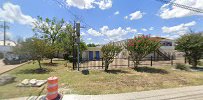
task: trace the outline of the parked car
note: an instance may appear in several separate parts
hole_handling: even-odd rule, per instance
[[[29,60],[29,57],[25,55],[19,55],[9,52],[10,53],[6,53],[4,57],[3,61],[6,65],[11,64],[19,64],[25,62]]]

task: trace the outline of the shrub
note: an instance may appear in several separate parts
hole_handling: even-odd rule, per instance
[[[193,65],[191,66],[193,67],[197,67],[198,61],[199,60],[201,59],[203,52],[202,54],[203,48],[203,36],[200,34],[202,33],[196,34],[192,32],[191,34],[186,34],[182,36],[178,39],[176,41],[176,48],[178,51],[185,52],[185,57],[189,60],[189,64]]]
[[[64,54],[63,56],[64,60],[68,60],[69,56],[69,54]]]
[[[102,46],[101,50],[103,54],[103,56],[105,67],[105,69],[106,73],[108,69],[111,62],[112,63],[114,59],[114,57],[115,57],[122,51],[122,47],[120,46],[114,45],[114,42],[112,45],[111,43],[103,46]]]
[[[73,56],[68,56],[68,59],[66,59],[70,62],[73,62]]]
[[[187,66],[183,64],[178,64],[180,63],[176,64],[175,68],[178,69],[188,71],[190,71],[190,68]]]
[[[203,61],[198,61],[198,65],[203,66]]]
[[[141,60],[149,54],[158,49],[160,45],[159,41],[154,38],[151,38],[150,35],[141,35],[143,36],[134,37],[134,39],[129,39],[126,44],[126,48],[129,52],[133,62],[134,62],[134,68],[138,67],[138,64],[139,66]]]

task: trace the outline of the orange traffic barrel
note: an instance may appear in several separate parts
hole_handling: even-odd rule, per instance
[[[58,92],[58,78],[56,77],[49,77],[47,82],[48,84],[47,88],[47,92],[46,99],[49,100],[55,100],[58,96],[59,95]]]

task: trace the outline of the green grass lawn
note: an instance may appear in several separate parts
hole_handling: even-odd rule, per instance
[[[35,87],[16,87],[16,85],[24,79],[46,79],[51,76],[55,76],[59,77],[59,81],[60,91],[66,94],[74,93],[77,94],[90,94],[94,95],[101,94],[120,93],[127,92],[131,92],[147,90],[178,87],[193,85],[203,85],[203,72],[189,72],[176,70],[172,70],[172,67],[168,66],[148,67],[141,67],[136,70],[138,71],[128,68],[116,69],[112,70],[108,73],[101,70],[91,70],[89,75],[82,75],[81,72],[73,71],[68,67],[64,67],[65,61],[54,61],[55,65],[52,66],[47,64],[43,64],[43,68],[47,68],[48,72],[42,74],[38,74],[33,71],[38,68],[38,63],[32,64],[32,63],[24,65],[7,73],[6,73],[17,77],[15,82],[0,87],[0,99],[9,98],[38,95],[42,94],[46,94],[46,85],[39,88]],[[48,63],[45,60],[44,63]]]

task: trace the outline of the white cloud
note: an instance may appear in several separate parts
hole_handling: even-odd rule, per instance
[[[104,38],[103,40],[106,42],[109,42],[109,39]]]
[[[112,0],[101,0],[97,2],[94,3],[100,6],[98,7],[103,10],[107,9],[112,7]]]
[[[186,23],[185,26],[189,27],[192,26],[196,25],[196,21],[191,21],[193,22]]]
[[[97,36],[101,36],[103,35],[99,32],[98,32],[95,30],[91,28],[92,29],[90,29],[86,32],[90,34],[90,35]]]
[[[121,40],[121,38],[122,36],[127,34],[129,32],[127,31],[124,29],[123,29],[120,27],[116,29],[111,29],[113,30],[109,29],[109,27],[108,26],[104,26],[100,29],[101,31],[104,35],[105,35],[111,40]]]
[[[179,7],[173,6],[172,6],[169,4],[164,4],[160,9],[160,14],[159,14],[161,18],[166,19],[175,18],[179,18],[188,16],[199,15],[203,15],[203,14],[196,12],[184,9]],[[170,1],[178,4],[180,4],[185,5],[196,8],[203,9],[203,1],[201,0],[172,0]]]
[[[145,34],[143,33],[137,33],[138,36],[143,35]]]
[[[96,7],[97,5],[100,9],[104,10],[112,7],[112,0],[66,0],[66,4],[71,7],[76,7],[80,9],[91,9]]]
[[[144,33],[136,33],[138,34],[134,34],[131,38],[132,38],[144,35]]]
[[[126,19],[130,18],[130,20],[134,20],[141,19],[143,16],[145,14],[140,11],[137,11],[132,13],[128,16],[125,16],[124,19]]]
[[[174,40],[180,37],[180,35],[174,34],[170,35],[163,35],[160,37],[165,37],[163,38]]]
[[[86,33],[82,32],[81,31],[81,36],[86,36]]]
[[[149,31],[145,28],[140,29],[145,32],[147,31]]]
[[[91,29],[88,30],[88,32],[90,35],[97,36],[107,36],[109,40],[114,40],[115,41],[122,40],[122,37],[129,33],[136,33],[137,31],[137,30],[130,27],[124,28],[119,27],[114,29],[109,29],[109,27],[108,26],[105,26],[101,27],[99,32],[95,30]]]
[[[90,44],[88,43],[93,43],[92,38],[87,38],[87,39],[86,43]]]
[[[126,30],[131,33],[136,33],[138,31],[135,29],[130,28],[132,27],[127,27]]]
[[[89,9],[94,8],[93,4],[94,0],[66,0],[67,5],[70,6],[76,7],[80,9]]]
[[[13,33],[7,32],[6,33],[6,39],[11,39],[13,37],[12,34]],[[2,32],[0,32],[0,39],[3,39],[4,37],[4,33]]]
[[[141,30],[144,32],[150,31],[154,30],[154,27],[149,27],[151,28],[142,28]]]
[[[196,25],[196,22],[195,21],[191,21],[193,22],[185,23],[178,25],[170,27],[165,27],[167,26],[162,27],[163,34],[164,33],[172,33],[180,35],[183,35],[188,32],[190,27]]]
[[[117,11],[113,14],[116,15],[121,14],[119,13],[121,12]]]
[[[149,30],[152,30],[150,31],[154,30],[154,27],[150,27]]]
[[[11,3],[7,2],[9,3],[4,3],[2,8],[0,8],[0,19],[3,20],[4,20],[11,23],[17,22],[17,23],[25,25],[33,25],[33,23],[35,20],[35,19],[28,15],[23,14],[21,10],[21,7],[19,5],[15,5]]]
[[[92,38],[87,38],[88,41],[92,41]]]
[[[128,19],[128,16],[125,16],[124,19]]]

